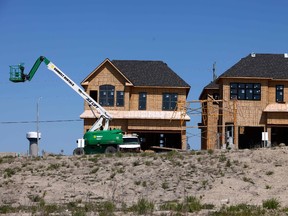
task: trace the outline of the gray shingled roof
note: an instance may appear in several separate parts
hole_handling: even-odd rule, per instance
[[[209,84],[204,87],[204,89],[219,89],[219,84],[217,84],[217,80],[215,80],[209,83]]]
[[[285,54],[254,54],[254,56],[251,54],[243,58],[237,63],[221,75],[220,74],[220,78],[233,77],[258,77],[262,78],[283,79],[288,79],[288,54],[285,58]]]
[[[126,77],[131,81],[133,85],[138,86],[145,86],[180,87],[185,87],[190,88],[190,86],[172,70],[167,66],[167,64],[161,61],[151,61],[129,60],[111,60],[112,64]]]

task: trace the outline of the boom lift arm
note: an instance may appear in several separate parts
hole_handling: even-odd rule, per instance
[[[40,56],[36,61],[33,66],[29,73],[30,74],[24,74],[24,66],[19,64],[19,69],[21,70],[16,72],[11,70],[11,65],[10,68],[11,72],[10,73],[10,81],[15,82],[20,82],[31,81],[36,72],[43,61],[47,66],[47,68],[53,72],[60,78],[69,86],[79,95],[87,102],[94,115],[95,115],[92,108],[90,107],[93,107],[99,112],[100,116],[96,122],[94,124],[89,130],[90,131],[101,130],[99,129],[108,130],[109,128],[109,123],[112,118],[110,114],[91,97],[83,90],[62,71],[60,69],[44,56]],[[104,120],[104,124],[103,126],[103,122]]]

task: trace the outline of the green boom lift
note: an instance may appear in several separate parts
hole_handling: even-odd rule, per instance
[[[123,135],[122,130],[118,129],[109,130],[109,123],[112,118],[108,112],[73,81],[64,73],[56,66],[44,56],[40,56],[36,61],[28,74],[24,74],[24,68],[23,64],[16,65],[10,67],[10,78],[9,80],[16,83],[28,81],[31,81],[42,62],[44,62],[47,66],[47,68],[53,72],[69,86],[79,95],[87,102],[97,120],[91,128],[85,133],[83,138],[77,140],[78,146],[73,153],[78,155],[81,154],[110,153],[115,153],[119,145],[123,143]],[[94,107],[101,116],[97,119],[93,109]]]

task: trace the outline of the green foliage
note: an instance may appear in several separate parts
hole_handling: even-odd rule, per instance
[[[211,216],[258,216],[265,215],[265,210],[258,206],[249,205],[245,204],[238,204],[238,205],[226,207],[225,206],[220,209],[219,211],[211,213]]]
[[[232,163],[231,165],[231,162],[229,158],[226,162],[226,166],[225,164],[226,167],[231,167]]]
[[[176,159],[184,159],[184,156],[179,152],[174,150],[172,151],[171,151],[165,154],[163,154],[163,157],[166,157],[166,159],[172,161]]]
[[[47,169],[48,170],[57,170],[62,166],[60,164],[56,163],[54,164],[50,164]]]
[[[162,183],[162,188],[165,190],[169,188],[169,186],[168,181],[167,183],[166,181]]]
[[[138,200],[136,204],[133,205],[128,209],[133,212],[141,215],[144,214],[152,214],[154,210],[154,203],[149,201],[144,198],[142,198]]]
[[[140,165],[140,161],[137,159],[138,160],[133,161],[132,165],[135,166],[139,166]]]
[[[152,161],[145,161],[145,165],[148,166],[149,166],[153,165]]]
[[[3,214],[7,214],[8,213],[13,212],[13,208],[11,206],[7,205],[2,205],[4,206],[0,206],[0,213]]]
[[[140,155],[142,157],[153,157],[158,156],[153,152],[141,152]]]
[[[275,198],[270,198],[272,199],[265,200],[262,202],[262,206],[267,209],[278,209],[280,206],[280,202]]]
[[[28,195],[29,200],[33,202],[40,202],[42,199],[42,197],[37,194],[35,195]]]
[[[45,214],[43,215],[51,215],[49,214],[54,213],[64,210],[62,209],[56,204],[49,204],[49,205],[40,206],[42,210],[42,212],[43,210]],[[43,205],[43,203],[41,204]]]
[[[207,151],[209,155],[211,155],[215,152],[214,151],[213,149],[208,149],[208,151]]]
[[[124,155],[122,152],[118,151],[117,151],[115,155],[117,157],[122,158]]]
[[[99,159],[99,156],[95,155],[92,157],[90,157],[89,156],[88,161],[94,162],[92,163],[97,163]]]
[[[193,196],[187,196],[184,201],[179,203],[180,202],[171,201],[173,202],[167,202],[159,207],[162,210],[167,210],[185,213],[186,212],[196,212],[201,210],[202,209],[209,209],[212,207],[213,209],[213,205],[202,205],[199,199]]]
[[[16,173],[16,169],[6,168],[4,171],[4,178],[8,178],[7,177],[9,178]]]
[[[72,216],[86,216],[87,215],[85,211],[82,209],[78,209],[72,212]]]
[[[134,181],[134,184],[138,186],[139,185],[141,184],[141,181]]]
[[[219,158],[219,162],[225,162],[227,159],[225,155],[223,154],[221,154]]]
[[[243,181],[246,182],[248,182],[252,184],[255,184],[252,179],[247,177],[243,177]]]
[[[113,214],[116,208],[114,203],[110,201],[106,201],[102,203],[98,206],[99,212],[99,216],[106,216],[110,215],[108,216],[115,215]]]
[[[271,189],[272,187],[273,186],[267,185],[265,185],[265,189]]]
[[[272,171],[268,171],[267,170],[266,175],[270,176],[271,175],[275,173]]]
[[[188,196],[187,198],[186,196],[185,203],[186,207],[185,205],[187,211],[190,212],[200,211],[202,208],[202,206],[199,199],[193,196]]]
[[[14,162],[15,158],[14,156],[10,155],[8,156],[6,156],[0,157],[0,163],[9,163],[9,164],[13,162]]]

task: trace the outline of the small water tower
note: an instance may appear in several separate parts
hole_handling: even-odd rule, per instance
[[[29,155],[35,157],[39,156],[38,155],[38,142],[41,138],[41,133],[33,132],[27,132],[26,137],[29,141],[30,142],[29,147]],[[37,135],[38,133],[38,137]]]

